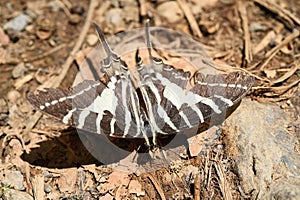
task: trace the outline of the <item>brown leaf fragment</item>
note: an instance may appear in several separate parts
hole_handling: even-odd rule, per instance
[[[37,175],[35,175],[32,180],[31,182],[32,184],[34,196],[35,199],[44,199],[45,195],[44,188],[44,176],[41,174]]]
[[[131,180],[133,181],[130,181],[128,189],[130,194],[136,194],[136,196],[144,196],[145,194],[145,190],[142,189],[142,185],[136,180]]]
[[[77,180],[78,174],[77,175],[78,170],[75,168],[71,168],[67,169],[62,169],[60,173],[61,173],[61,177],[57,179],[57,183],[58,187],[61,192],[71,192],[76,190],[76,184],[75,184]]]
[[[277,74],[277,71],[272,69],[265,69],[263,70],[266,75],[269,79],[275,78]]]
[[[97,188],[100,193],[103,194],[104,194],[114,189],[123,185],[127,186],[130,181],[130,179],[127,173],[125,173],[118,171],[113,171],[108,177],[106,181]]]
[[[282,76],[275,80],[271,82],[271,85],[273,85],[284,81],[290,77],[299,69],[300,69],[300,61],[298,60],[299,61],[295,61],[294,66],[286,73]]]

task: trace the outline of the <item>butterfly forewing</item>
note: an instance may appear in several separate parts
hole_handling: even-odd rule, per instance
[[[72,109],[72,100],[67,98],[67,97],[71,95],[71,91],[67,90],[51,88],[47,88],[43,90],[45,91],[37,91],[36,93],[30,92],[27,97],[30,103],[36,107],[44,112],[49,114],[57,118],[62,120],[65,115]]]
[[[125,76],[115,76],[117,77],[112,77],[107,86],[99,81],[86,80],[69,90],[56,89],[52,88],[43,91],[39,91],[35,94],[29,92],[28,97],[30,103],[47,113],[60,119],[63,123],[71,125],[75,127],[92,133],[105,134],[114,137],[141,137],[140,125],[139,100],[130,81],[129,82]]]

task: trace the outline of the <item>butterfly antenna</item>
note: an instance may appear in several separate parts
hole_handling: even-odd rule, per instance
[[[153,47],[152,48],[152,44],[150,40],[150,33],[149,26],[150,20],[148,19],[147,18],[145,28],[146,42],[147,48],[149,55],[150,60],[152,64],[154,64],[159,65],[163,63],[162,59],[157,57],[152,56],[152,55],[151,51]]]
[[[146,21],[145,28],[146,42],[147,48],[151,62],[152,62],[153,58],[151,51],[152,47],[152,45],[150,40],[150,36],[149,25],[150,21],[148,18]]]
[[[103,33],[100,27],[94,22],[93,24],[96,31],[99,39],[103,45],[104,48],[107,54],[107,55],[111,55],[113,53],[105,38]]]
[[[95,23],[93,23],[95,29],[97,33],[98,37],[102,44],[106,53],[107,53],[107,56],[112,58],[115,61],[119,61],[119,56],[113,52],[108,44],[104,35],[100,27]]]

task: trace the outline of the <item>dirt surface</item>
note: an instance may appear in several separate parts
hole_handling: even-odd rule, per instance
[[[207,147],[197,143],[189,147],[196,150],[197,154],[190,156],[182,156],[181,160],[174,161],[171,165],[158,170],[145,173],[132,173],[117,171],[110,167],[104,166],[85,149],[76,133],[51,117],[42,114],[30,105],[26,98],[27,92],[42,88],[57,87],[67,88],[71,86],[80,67],[82,55],[99,43],[91,22],[97,22],[107,36],[121,32],[143,27],[146,19],[150,19],[152,26],[168,28],[187,35],[203,44],[207,52],[215,62],[217,69],[226,72],[238,69],[245,71],[257,79],[247,98],[261,102],[273,102],[290,115],[290,126],[287,130],[300,141],[299,117],[300,47],[299,33],[300,19],[300,2],[296,0],[251,0],[247,1],[215,0],[211,1],[189,0],[166,1],[162,0],[152,1],[140,0],[86,1],[56,0],[50,1],[36,0],[13,1],[1,0],[0,7],[0,141],[0,182],[0,195],[16,199],[16,194],[22,199],[181,199],[255,199],[251,192],[244,194],[239,175],[234,168],[234,162],[227,153],[223,133]],[[294,150],[299,153],[299,144]]]

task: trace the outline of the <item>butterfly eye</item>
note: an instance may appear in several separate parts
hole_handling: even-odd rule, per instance
[[[103,60],[102,61],[101,63],[103,68],[109,68],[111,65],[111,61],[109,57],[107,57]]]
[[[124,70],[128,70],[128,66],[127,66],[126,62],[120,59],[120,62],[121,66]]]
[[[139,56],[139,49],[137,48],[135,56],[136,67],[137,65],[138,67],[143,64],[142,58]]]
[[[163,66],[163,70],[166,71],[172,71],[174,68],[170,65],[166,64]]]
[[[153,61],[155,65],[156,63],[158,65],[163,63],[162,59],[161,58],[153,57]]]
[[[111,59],[114,61],[119,62],[120,60],[120,58],[117,54],[113,53],[111,55]]]
[[[143,64],[142,58],[138,56],[136,59],[136,64],[139,66]]]

